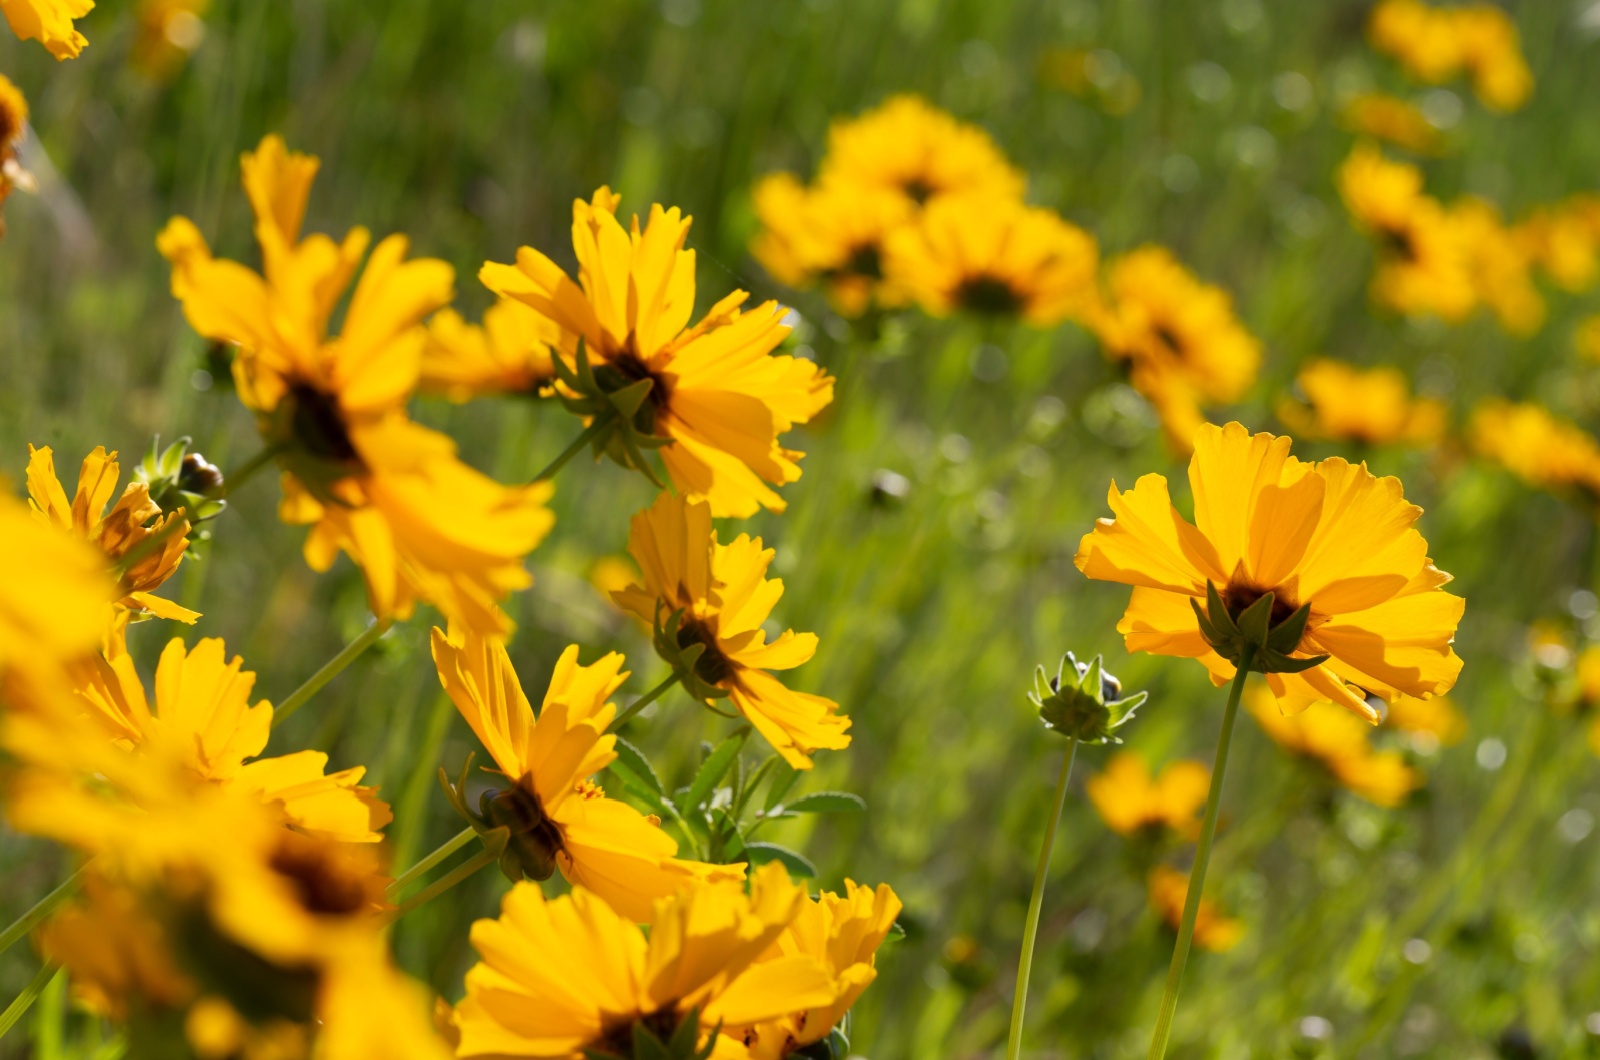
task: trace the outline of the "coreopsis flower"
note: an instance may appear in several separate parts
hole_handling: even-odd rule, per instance
[[[1398,443],[1427,444],[1440,439],[1447,425],[1447,409],[1441,401],[1411,397],[1405,373],[1388,364],[1366,369],[1322,357],[1307,363],[1296,376],[1296,386],[1305,401],[1284,400],[1278,404],[1277,417],[1297,434],[1307,438],[1358,442],[1373,445]]]
[[[1478,303],[1468,256],[1458,229],[1441,203],[1424,193],[1421,172],[1413,165],[1388,161],[1373,144],[1359,143],[1338,172],[1339,192],[1357,226],[1379,240],[1378,265],[1369,289],[1375,301],[1406,314],[1432,314],[1453,323],[1462,321]]]
[[[180,69],[203,40],[206,32],[203,19],[210,6],[210,0],[141,0],[137,17],[137,31],[132,50],[133,64],[146,76],[158,81],[166,81]]]
[[[829,131],[827,153],[819,169],[819,183],[837,182],[883,188],[903,196],[914,204],[922,204],[944,195],[973,193],[998,199],[1021,200],[1027,178],[1008,162],[988,134],[978,127],[961,122],[917,96],[903,93],[854,118],[835,121]]]
[[[1189,875],[1166,865],[1157,865],[1151,872],[1147,882],[1149,903],[1167,927],[1175,931],[1180,927],[1189,885]],[[1214,952],[1224,952],[1236,946],[1243,933],[1243,924],[1239,920],[1226,916],[1215,902],[1202,898],[1199,903],[1193,928],[1193,943],[1203,949]]]
[[[1316,700],[1330,700],[1369,720],[1378,719],[1366,696],[1433,696],[1450,690],[1462,665],[1451,644],[1465,601],[1441,590],[1451,577],[1433,566],[1425,540],[1414,526],[1422,509],[1405,501],[1401,484],[1337,457],[1311,464],[1290,456],[1290,438],[1250,433],[1238,423],[1201,427],[1188,470],[1196,522],[1186,521],[1172,506],[1165,477],[1145,474],[1128,492],[1111,485],[1108,500],[1116,518],[1102,519],[1082,540],[1074,562],[1089,577],[1134,586],[1128,609],[1118,626],[1130,651],[1196,658],[1219,685],[1231,680],[1246,649],[1286,710],[1302,709]]]
[[[544,504],[552,491],[548,483],[508,489],[461,463],[451,438],[410,421],[403,406],[417,385],[427,332],[421,320],[451,299],[453,272],[442,260],[406,260],[406,238],[391,235],[371,253],[335,337],[328,332],[329,319],[359,267],[369,236],[356,228],[338,245],[322,234],[300,238],[301,222],[318,161],[288,152],[281,139],[271,135],[243,159],[244,183],[256,214],[265,275],[213,256],[194,224],[181,217],[171,221],[157,243],[173,266],[173,289],[198,333],[239,347],[233,368],[236,386],[282,469],[282,520],[312,527],[303,552],[312,569],[327,571],[342,550],[364,570],[372,612],[381,620],[407,617],[419,598],[477,629],[503,636],[512,628],[498,601],[531,581],[520,561],[546,535],[554,519]]]
[[[1108,268],[1106,301],[1089,319],[1108,356],[1127,365],[1132,386],[1152,402],[1160,416],[1170,445],[1179,453],[1189,453],[1194,432],[1205,420],[1201,404],[1230,403],[1241,399],[1256,379],[1261,359],[1261,345],[1237,319],[1227,291],[1196,279],[1165,247],[1144,246],[1113,260]]]
[[[483,395],[535,395],[548,392],[556,381],[550,348],[560,340],[559,331],[550,321],[519,301],[502,298],[485,312],[481,326],[468,323],[453,308],[440,311],[428,324],[428,343],[423,353],[419,389],[426,393],[438,393],[458,403]]]
[[[1484,402],[1473,413],[1468,432],[1474,448],[1481,454],[1501,464],[1532,486],[1549,490],[1581,489],[1587,496],[1600,497],[1600,445],[1590,433],[1570,422],[1557,418],[1539,404],[1513,403],[1497,399]]]
[[[1452,746],[1461,740],[1467,729],[1467,720],[1447,697],[1439,696],[1428,699],[1420,699],[1408,696],[1399,696],[1387,703],[1384,725],[1411,736],[1413,744],[1423,750],[1436,749],[1440,746]]]
[[[1371,14],[1367,33],[1375,48],[1397,59],[1411,76],[1426,83],[1442,83],[1464,71],[1472,75],[1475,92],[1484,105],[1507,112],[1521,107],[1533,89],[1532,76],[1523,57],[1515,24],[1503,9],[1486,3],[1436,9],[1416,0],[1381,0]]]
[[[720,1040],[719,1028],[745,1027],[834,1003],[837,994],[828,967],[807,952],[758,961],[803,911],[805,890],[790,883],[782,866],[772,862],[752,874],[749,895],[736,883],[704,884],[655,903],[646,933],[584,888],[548,901],[535,884],[517,883],[505,897],[499,918],[476,921],[470,937],[482,959],[466,975],[466,996],[455,1010],[459,1057],[517,1057],[607,1060],[645,1055],[677,1058],[742,1055],[736,1039]]]
[[[726,546],[717,541],[709,505],[663,493],[650,508],[632,518],[628,550],[641,570],[641,581],[613,595],[619,606],[654,626],[657,650],[673,664],[690,694],[708,703],[725,696],[794,770],[812,768],[812,751],[848,747],[850,719],[837,714],[838,703],[820,696],[791,690],[767,671],[795,668],[812,658],[819,642],[815,634],[787,630],[769,643],[763,626],[783,591],[783,581],[764,577],[775,552],[744,533]]]
[[[190,525],[182,510],[164,514],[150,497],[148,484],[130,480],[109,511],[105,508],[114,496],[120,476],[118,454],[97,446],[81,463],[74,496],[69,500],[55,472],[52,449],[30,447],[27,483],[31,506],[38,519],[95,545],[117,568],[127,564],[118,577],[122,594],[115,607],[140,618],[159,617],[193,624],[201,615],[152,593],[175,573],[187,549]]]
[[[113,574],[108,572],[104,554],[83,540],[37,519],[32,511],[8,495],[0,494],[0,550],[16,559],[5,579],[0,579],[0,682],[0,698],[13,707],[22,690],[8,686],[16,679],[30,683],[34,694],[67,693],[67,669],[96,650],[104,633],[106,611],[123,593]]]
[[[547,879],[558,868],[569,882],[595,893],[625,916],[640,922],[648,918],[652,902],[698,881],[743,879],[744,865],[720,866],[676,859],[678,844],[655,823],[625,803],[609,798],[590,778],[615,759],[615,736],[604,734],[616,711],[609,698],[626,678],[622,656],[613,652],[587,667],[579,665],[577,646],[570,646],[558,661],[537,720],[501,641],[462,631],[449,636],[435,627],[432,637],[433,654],[443,686],[512,787],[486,795],[473,823],[488,835],[505,828],[501,863],[513,878]]]
[[[1573,343],[1576,350],[1585,359],[1592,362],[1600,362],[1600,313],[1583,318],[1574,330]]]
[[[1346,711],[1335,709],[1329,704],[1318,704],[1294,716],[1284,715],[1270,691],[1261,686],[1254,686],[1245,693],[1245,706],[1273,741],[1289,752],[1322,766],[1335,782],[1368,801],[1383,807],[1399,806],[1409,793],[1422,785],[1422,777],[1396,752],[1375,750],[1370,743],[1371,727]]]
[[[942,196],[930,202],[913,223],[889,233],[884,270],[891,283],[904,290],[927,311],[939,317],[958,311],[994,316],[1016,316],[1037,327],[1048,327],[1067,319],[1086,317],[1094,301],[1098,249],[1094,238],[1049,210],[1026,206],[1015,199],[982,193]]]
[[[1406,100],[1382,93],[1370,92],[1356,95],[1347,102],[1341,114],[1342,124],[1351,131],[1385,141],[1421,155],[1436,155],[1442,153],[1445,144],[1440,132],[1415,105]]]
[[[0,208],[13,189],[32,189],[32,177],[22,167],[16,156],[16,148],[25,133],[28,116],[27,102],[20,90],[4,75],[0,73]],[[0,214],[0,236],[4,235],[4,218]]]
[[[1186,760],[1171,762],[1155,777],[1141,755],[1131,752],[1120,752],[1111,758],[1104,770],[1087,781],[1084,790],[1104,823],[1120,835],[1157,835],[1166,828],[1191,841],[1198,837],[1201,824],[1199,813],[1207,798],[1211,770],[1202,763]]]
[[[799,955],[812,957],[827,970],[833,998],[826,1004],[795,1008],[780,1018],[729,1032],[729,1036],[742,1041],[753,1060],[782,1060],[826,1039],[876,977],[875,956],[902,909],[902,903],[886,883],[872,890],[846,879],[844,896],[823,890],[815,900],[805,898],[798,915],[753,966],[756,970],[766,963],[788,960]]]
[[[875,185],[835,181],[806,187],[791,173],[774,173],[764,178],[753,188],[752,199],[763,229],[751,242],[751,252],[773,277],[796,289],[820,284],[833,308],[846,317],[860,317],[870,306],[897,307],[905,304],[907,295],[897,284],[886,280],[884,262],[889,236],[915,218],[916,206],[902,193]]]
[[[645,468],[640,444],[656,446],[677,490],[710,503],[718,516],[747,517],[762,507],[781,512],[786,502],[772,487],[798,480],[800,453],[781,447],[778,436],[811,419],[832,401],[833,379],[810,361],[772,352],[789,332],[775,301],[741,312],[748,293],[737,290],[720,301],[696,324],[689,326],[695,298],[695,253],[684,246],[691,220],[675,208],[652,207],[647,224],[624,229],[615,214],[620,198],[602,186],[589,202],[574,202],[573,240],[580,271],[576,283],[547,256],[527,246],[518,251],[516,265],[486,263],[479,276],[492,291],[527,304],[559,328],[558,353],[583,381],[584,397],[617,421],[606,442],[624,463]]]
[[[1456,9],[1452,12],[1455,25],[1454,30],[1464,65],[1471,74],[1475,93],[1486,106],[1496,111],[1507,112],[1519,109],[1531,95],[1534,85],[1532,74],[1522,53],[1518,31],[1508,12],[1492,4],[1478,3]]]
[[[1536,209],[1515,227],[1515,234],[1530,257],[1555,284],[1571,292],[1581,292],[1593,286],[1600,273],[1600,196],[1581,193],[1553,206]]]
[[[94,0],[0,0],[0,14],[4,15],[12,31],[22,40],[38,40],[58,60],[76,58],[88,43],[87,39],[73,24],[74,20],[85,17],[95,6]]]
[[[1504,225],[1497,207],[1485,200],[1468,196],[1454,201],[1449,208],[1449,221],[1463,250],[1476,298],[1492,310],[1505,330],[1514,335],[1527,336],[1537,331],[1545,319],[1545,302],[1532,280],[1533,257],[1525,241]]]
[[[1380,0],[1370,13],[1367,29],[1368,37],[1374,48],[1397,59],[1413,77],[1426,83],[1441,83],[1456,75],[1463,62],[1462,52],[1454,21],[1447,11],[1432,8],[1419,0]]]

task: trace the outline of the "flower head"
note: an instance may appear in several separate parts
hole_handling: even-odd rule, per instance
[[[720,866],[676,859],[677,843],[658,826],[627,804],[610,798],[589,778],[616,759],[615,736],[604,734],[616,711],[608,700],[626,677],[621,656],[613,652],[588,667],[579,664],[577,646],[568,647],[558,663],[536,720],[502,642],[462,631],[450,636],[435,628],[432,649],[443,686],[512,787],[485,795],[474,824],[490,834],[504,828],[501,862],[513,878],[547,879],[558,867],[567,881],[592,891],[624,915],[635,920],[647,920],[652,902],[696,881],[741,879],[744,865]]]
[[[27,102],[20,90],[5,75],[0,75],[0,207],[14,188],[32,189],[32,177],[22,167],[16,156],[16,148],[26,131],[28,115]],[[0,215],[0,236],[4,235],[4,220]]]
[[[1416,748],[1429,753],[1441,746],[1450,746],[1459,742],[1466,733],[1468,726],[1467,720],[1447,697],[1439,696],[1428,699],[1399,696],[1388,702],[1384,722],[1387,727],[1407,734]]]
[[[64,534],[9,496],[0,495],[0,551],[26,561],[13,563],[5,579],[0,579],[0,679],[29,681],[35,694],[67,693],[67,669],[95,651],[104,632],[106,609],[124,592],[107,568],[104,554],[76,535]]]
[[[481,326],[469,324],[453,309],[444,309],[428,322],[428,343],[423,354],[419,384],[421,391],[441,394],[458,403],[485,394],[540,394],[548,392],[555,382],[551,348],[559,339],[559,331],[550,321],[519,301],[503,298],[485,312]]]
[[[1177,930],[1181,922],[1189,884],[1189,875],[1165,865],[1157,865],[1148,878],[1148,894],[1151,907],[1169,928]],[[1236,946],[1243,932],[1243,924],[1238,920],[1224,915],[1214,901],[1202,898],[1199,904],[1193,928],[1193,943],[1203,949],[1215,952],[1224,952]]]
[[[1048,210],[1025,206],[1013,198],[982,193],[942,196],[930,202],[913,224],[901,227],[888,235],[885,269],[889,280],[917,300],[928,312],[942,316],[958,310],[987,315],[1014,315],[1041,328],[1087,314],[1093,299],[1098,250],[1093,237]]]
[[[1124,696],[1121,682],[1104,669],[1100,655],[1087,662],[1080,662],[1068,651],[1059,662],[1056,674],[1050,677],[1042,665],[1035,668],[1035,689],[1028,694],[1047,728],[1069,738],[1092,744],[1121,743],[1115,733],[1132,718],[1134,712],[1147,698],[1145,691]]]
[[[359,267],[369,237],[357,228],[340,244],[321,234],[300,238],[300,228],[317,159],[288,152],[280,138],[269,136],[244,161],[244,182],[256,214],[265,275],[213,256],[192,222],[176,217],[159,238],[159,247],[173,264],[173,288],[197,332],[238,346],[234,383],[284,470],[281,519],[313,526],[303,551],[313,569],[327,570],[342,550],[364,570],[371,608],[380,619],[408,616],[419,598],[478,629],[504,636],[512,627],[497,602],[531,581],[520,558],[538,544],[552,524],[549,484],[505,488],[461,463],[450,438],[410,421],[404,407],[418,381],[427,334],[421,319],[450,300],[454,272],[443,261],[407,260],[404,236],[384,239],[368,258],[336,336],[328,334],[329,319]]]
[[[0,0],[0,14],[4,15],[13,32],[22,40],[39,40],[57,60],[76,58],[88,42],[86,37],[75,29],[73,20],[84,17],[95,7],[95,0]]]
[[[1494,110],[1517,110],[1531,94],[1534,81],[1520,50],[1518,31],[1506,12],[1493,4],[1477,3],[1457,7],[1433,8],[1417,0],[1381,0],[1369,16],[1368,35],[1375,48],[1396,58],[1414,78],[1427,83],[1443,83],[1463,71],[1471,74],[1478,99]]]
[[[1477,299],[1493,311],[1504,329],[1514,335],[1527,336],[1537,331],[1545,320],[1545,303],[1532,279],[1533,255],[1525,240],[1503,223],[1498,208],[1485,200],[1468,196],[1455,201],[1449,209],[1449,221],[1463,250]]]
[[[1405,502],[1400,482],[1337,458],[1309,464],[1289,456],[1290,438],[1250,433],[1235,422],[1225,427],[1206,425],[1197,432],[1189,472],[1196,518],[1191,524],[1172,507],[1165,477],[1146,474],[1127,492],[1109,489],[1114,519],[1103,519],[1082,539],[1075,562],[1088,577],[1133,585],[1132,599],[1119,627],[1129,650],[1197,658],[1219,685],[1234,677],[1235,667],[1209,638],[1218,622],[1246,627],[1259,619],[1266,646],[1252,643],[1254,670],[1269,649],[1283,660],[1266,680],[1289,710],[1327,698],[1374,722],[1367,694],[1430,696],[1449,691],[1462,665],[1450,645],[1465,602],[1441,590],[1450,577],[1434,567],[1415,523],[1422,509]]]
[[[1563,289],[1574,292],[1586,290],[1600,277],[1600,196],[1580,193],[1556,205],[1535,210],[1516,226],[1514,233],[1530,259]]]
[[[1381,93],[1363,93],[1354,97],[1346,104],[1341,116],[1342,123],[1354,132],[1386,141],[1418,154],[1433,155],[1443,153],[1444,143],[1440,132],[1415,105],[1405,100]]]
[[[1199,812],[1206,799],[1210,780],[1210,770],[1200,762],[1181,760],[1168,764],[1157,777],[1153,775],[1141,755],[1124,751],[1112,756],[1104,770],[1086,783],[1086,793],[1103,821],[1120,835],[1153,834],[1167,828],[1189,840],[1197,839],[1201,824]]]
[[[848,747],[850,720],[837,714],[838,704],[826,698],[789,689],[767,671],[795,668],[813,657],[818,641],[816,634],[786,631],[769,643],[763,626],[783,591],[783,581],[764,577],[774,552],[743,533],[728,545],[718,543],[709,506],[663,493],[649,509],[633,517],[628,548],[641,570],[641,581],[613,595],[619,605],[656,628],[658,650],[679,668],[686,688],[706,702],[725,695],[794,769],[810,769],[812,751]]]
[[[1237,402],[1255,381],[1261,358],[1260,344],[1236,318],[1228,292],[1198,280],[1165,248],[1147,245],[1113,260],[1109,265],[1106,300],[1090,321],[1108,355],[1127,364],[1132,385],[1152,403],[1160,415],[1170,444],[1177,452],[1189,453],[1194,432],[1205,421],[1200,404]]]
[[[855,118],[836,121],[829,131],[827,155],[819,171],[819,182],[863,185],[891,190],[917,205],[944,195],[974,193],[993,199],[1021,200],[1026,178],[1011,166],[986,132],[975,126],[962,123],[915,95],[900,94]]]
[[[606,441],[623,462],[644,468],[640,444],[656,447],[678,490],[709,502],[718,516],[748,517],[761,507],[781,512],[786,504],[773,487],[798,480],[800,453],[781,447],[779,436],[816,415],[831,402],[833,380],[809,360],[771,353],[789,332],[775,301],[742,313],[747,292],[735,291],[717,303],[697,324],[689,325],[695,299],[695,251],[683,248],[691,221],[676,208],[653,207],[642,229],[636,216],[626,230],[615,215],[620,198],[601,187],[590,202],[574,202],[573,240],[580,271],[576,282],[544,254],[524,246],[513,265],[486,263],[479,276],[491,290],[529,305],[560,331],[557,349],[567,370],[563,380],[583,387],[585,416],[601,411],[617,420]]]
[[[1296,384],[1305,399],[1304,403],[1286,400],[1278,404],[1278,418],[1302,437],[1357,442],[1375,445],[1395,443],[1425,444],[1437,440],[1445,431],[1447,410],[1441,401],[1410,397],[1406,377],[1400,369],[1386,365],[1365,369],[1330,359],[1320,358],[1308,362],[1297,375]]]
[[[1473,413],[1468,434],[1476,451],[1498,462],[1529,484],[1543,489],[1562,490],[1577,487],[1589,497],[1600,497],[1600,445],[1592,435],[1572,423],[1557,418],[1539,404],[1513,403],[1497,399],[1484,402]]]
[[[209,9],[211,0],[141,0],[138,12],[138,29],[132,52],[133,64],[150,79],[164,82],[178,72],[205,37],[206,30],[203,18]]]
[[[1420,786],[1423,778],[1395,751],[1377,751],[1370,745],[1371,727],[1344,711],[1334,709],[1328,704],[1318,704],[1294,716],[1286,716],[1264,686],[1253,686],[1245,698],[1245,705],[1271,739],[1286,750],[1321,765],[1337,783],[1370,802],[1387,807],[1398,806],[1410,792]]]

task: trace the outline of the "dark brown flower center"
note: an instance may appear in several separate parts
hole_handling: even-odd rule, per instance
[[[837,278],[858,277],[876,280],[882,279],[883,273],[880,247],[874,243],[866,243],[853,248],[844,264],[831,271],[830,275]]]
[[[619,1058],[631,1058],[635,1056],[634,1043],[634,1028],[637,1023],[662,1043],[668,1042],[679,1028],[682,1017],[672,1008],[667,1008],[633,1018],[613,1018],[603,1022],[602,1036],[587,1047],[586,1053]]]
[[[1231,581],[1220,594],[1229,612],[1235,619],[1269,592],[1274,594],[1270,617],[1270,627],[1275,627],[1292,615],[1300,606],[1298,602],[1281,588],[1262,588],[1245,581]]]
[[[289,836],[274,852],[269,862],[271,869],[289,882],[300,904],[306,911],[316,915],[340,917],[352,916],[370,907],[368,889],[352,867],[341,863],[333,852],[321,844]]]
[[[1388,227],[1381,230],[1380,235],[1381,246],[1391,255],[1414,263],[1419,256],[1415,241],[1409,229],[1402,227]]]
[[[956,300],[961,307],[971,311],[987,315],[1005,315],[1014,314],[1022,308],[1024,299],[1008,282],[992,276],[981,275],[967,278],[957,289]]]
[[[925,203],[933,193],[934,189],[930,183],[920,177],[914,177],[903,183],[902,188],[905,194],[919,204]]]
[[[613,393],[646,379],[652,380],[652,386],[634,417],[633,428],[642,434],[653,434],[658,412],[666,405],[667,393],[663,378],[651,370],[637,351],[635,335],[630,334],[624,348],[594,368],[595,379],[606,393]]]
[[[298,383],[291,387],[284,400],[290,404],[289,422],[294,443],[306,454],[318,460],[349,466],[353,471],[361,468],[360,456],[351,440],[336,398],[308,384]]]
[[[485,796],[484,815],[496,826],[504,826],[510,833],[509,848],[514,851],[524,874],[533,879],[542,881],[550,878],[557,866],[556,855],[563,850],[563,838],[557,825],[547,815],[538,796],[534,791],[532,777],[524,776],[512,788]]]
[[[697,644],[703,645],[705,649],[694,665],[696,676],[707,684],[720,685],[733,675],[734,666],[721,649],[714,631],[705,623],[691,618],[685,618],[678,631],[677,637],[679,649],[685,649]]]

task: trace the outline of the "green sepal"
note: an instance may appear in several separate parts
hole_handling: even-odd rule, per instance
[[[1244,642],[1255,646],[1260,650],[1265,648],[1271,627],[1271,610],[1276,598],[1274,592],[1268,592],[1260,597],[1240,614],[1236,620],[1239,633]]]
[[[685,614],[684,608],[673,610],[662,622],[662,611],[658,609],[655,619],[653,633],[653,644],[659,656],[673,668],[686,692],[703,703],[709,704],[730,695],[729,691],[704,679],[696,667],[707,648],[705,644],[697,642],[684,646],[680,644],[679,637]]]
[[[1196,598],[1190,600],[1200,634],[1220,656],[1238,667],[1245,655],[1245,649],[1250,649],[1248,671],[1263,673],[1299,673],[1324,663],[1330,656],[1322,655],[1307,659],[1292,656],[1304,635],[1309,621],[1310,605],[1305,603],[1274,627],[1271,623],[1271,613],[1276,600],[1276,592],[1266,592],[1236,616],[1229,611],[1214,584],[1208,580],[1206,588],[1206,605],[1203,610]]]
[[[1055,677],[1051,678],[1042,666],[1035,667],[1035,689],[1028,694],[1048,729],[1090,744],[1121,743],[1113,733],[1132,717],[1134,710],[1147,699],[1145,692],[1122,696],[1120,683],[1104,671],[1102,658],[1098,655],[1088,663],[1079,663],[1069,651],[1060,660]]]
[[[1304,634],[1309,617],[1310,605],[1306,603],[1273,629],[1265,641],[1267,651],[1285,656],[1297,648]]]

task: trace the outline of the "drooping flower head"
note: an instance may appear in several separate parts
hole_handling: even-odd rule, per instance
[[[1227,291],[1198,280],[1165,247],[1144,246],[1113,260],[1108,267],[1106,300],[1091,317],[1091,324],[1108,355],[1127,364],[1132,386],[1152,402],[1160,416],[1170,445],[1179,453],[1189,453],[1194,432],[1205,420],[1201,404],[1234,402],[1242,398],[1256,379],[1261,359],[1260,344],[1237,319]]]
[[[175,573],[187,549],[190,524],[181,510],[164,514],[150,497],[148,484],[130,480],[109,512],[105,508],[115,494],[121,472],[116,453],[97,446],[82,462],[74,495],[70,502],[55,472],[52,449],[31,447],[27,478],[31,506],[38,519],[86,541],[101,550],[113,565],[130,564],[120,572],[121,597],[115,607],[139,617],[160,617],[193,624],[201,615],[152,593]]]
[[[1588,499],[1600,498],[1600,444],[1591,434],[1572,423],[1555,417],[1545,407],[1532,403],[1515,403],[1494,399],[1480,404],[1473,414],[1468,432],[1474,449],[1501,464],[1529,484],[1538,488],[1561,491],[1576,488]]]
[[[993,316],[1016,316],[1040,328],[1087,315],[1094,299],[1098,249],[1093,237],[1048,210],[1025,206],[1015,199],[987,194],[944,195],[929,203],[914,223],[891,232],[887,246],[886,273],[891,282],[907,292],[931,314],[942,316],[959,310]]]
[[[832,401],[833,380],[810,361],[772,352],[788,333],[781,307],[772,301],[742,313],[748,293],[735,290],[690,327],[695,299],[695,253],[684,246],[691,220],[678,209],[653,205],[646,224],[625,229],[615,214],[621,199],[602,186],[589,202],[574,202],[573,240],[580,271],[576,282],[548,257],[531,247],[520,248],[515,265],[486,263],[479,277],[495,293],[524,302],[560,329],[559,354],[575,365],[580,343],[593,376],[594,399],[603,401],[648,379],[650,384],[616,439],[639,437],[659,446],[662,460],[677,490],[710,503],[718,516],[747,517],[763,507],[780,512],[786,504],[773,487],[798,480],[800,453],[781,447],[779,436],[810,419]],[[637,451],[624,451],[624,462],[642,463]]]
[[[516,877],[548,878],[558,867],[568,882],[592,891],[624,915],[638,921],[647,920],[652,902],[694,882],[743,879],[744,864],[721,866],[677,859],[678,844],[658,826],[627,804],[608,797],[590,778],[615,759],[615,736],[604,734],[616,711],[609,698],[626,678],[622,656],[613,652],[587,667],[579,665],[577,646],[568,647],[558,663],[536,720],[502,642],[461,631],[450,637],[436,627],[432,638],[434,658],[445,689],[512,786],[485,798],[481,827],[507,829],[509,842],[502,861]]]
[[[1126,493],[1112,484],[1108,499],[1116,518],[1102,519],[1080,544],[1075,563],[1089,577],[1134,586],[1129,606],[1118,627],[1130,651],[1197,658],[1219,685],[1233,678],[1236,668],[1208,638],[1206,625],[1237,618],[1272,594],[1267,621],[1280,661],[1266,679],[1285,710],[1291,711],[1328,699],[1369,720],[1377,721],[1367,695],[1428,697],[1449,691],[1462,665],[1451,644],[1465,601],[1441,590],[1451,577],[1432,566],[1426,542],[1414,526],[1422,509],[1405,501],[1399,480],[1379,477],[1338,457],[1312,464],[1289,456],[1290,438],[1256,434],[1233,422],[1225,427],[1206,425],[1197,432],[1189,472],[1196,522],[1186,521],[1172,506],[1165,477],[1146,474]],[[1253,656],[1259,669],[1263,648]]]
[[[1304,438],[1360,442],[1373,445],[1396,443],[1426,444],[1437,440],[1445,431],[1447,410],[1441,401],[1410,397],[1406,376],[1400,369],[1386,364],[1367,369],[1320,357],[1307,363],[1296,376],[1296,385],[1305,402],[1286,400],[1279,403],[1278,418]]]
[[[404,407],[416,386],[428,333],[421,320],[450,301],[454,273],[446,263],[429,259],[406,261],[406,238],[391,235],[371,253],[346,309],[339,335],[328,333],[329,320],[358,268],[369,239],[365,229],[355,229],[339,244],[321,233],[300,239],[300,228],[317,159],[288,152],[281,139],[270,135],[243,161],[244,183],[255,211],[265,275],[212,255],[193,223],[176,217],[161,235],[158,246],[173,265],[173,289],[198,333],[238,347],[233,373],[240,397],[253,411],[284,472],[281,517],[288,523],[313,525],[303,551],[313,569],[327,570],[341,550],[364,569],[372,612],[382,620],[408,616],[419,598],[479,630],[504,635],[511,627],[498,601],[531,581],[520,558],[538,544],[554,521],[545,505],[550,485],[506,488],[459,462],[452,439],[410,421]]]
[[[458,403],[483,395],[532,395],[548,392],[555,380],[551,349],[559,340],[559,331],[550,321],[519,301],[503,298],[485,312],[481,326],[468,323],[453,309],[442,310],[428,322],[429,340],[422,359],[419,387],[424,393],[438,393]]]
[[[767,671],[796,668],[814,656],[818,641],[816,634],[786,631],[770,642],[763,627],[783,591],[783,581],[764,577],[775,552],[743,533],[727,546],[718,542],[709,505],[662,493],[650,509],[633,517],[628,549],[641,570],[641,581],[613,595],[619,605],[657,629],[657,650],[676,666],[695,652],[683,681],[690,693],[708,700],[724,694],[793,769],[810,769],[812,751],[848,747],[850,720],[837,714],[838,703],[820,696],[791,690]]]
[[[1246,695],[1244,704],[1271,739],[1286,750],[1323,767],[1335,782],[1376,805],[1391,807],[1399,805],[1409,793],[1422,785],[1422,776],[1405,762],[1398,752],[1377,750],[1371,746],[1372,728],[1348,713],[1320,703],[1297,715],[1285,716],[1275,703],[1273,695],[1262,686],[1254,686]]]
[[[646,933],[582,887],[551,901],[533,883],[518,883],[505,897],[499,918],[475,922],[471,939],[482,960],[466,974],[467,995],[455,1011],[459,1057],[606,1058],[635,1056],[635,1042],[645,1036],[664,1044],[683,1034],[692,1048],[716,1044],[718,1056],[737,1056],[743,1051],[736,1040],[710,1042],[719,1029],[749,1026],[834,1002],[837,993],[828,968],[808,953],[758,960],[803,911],[805,890],[790,883],[782,866],[773,862],[752,874],[750,894],[737,883],[702,884],[654,904]]]
[[[1187,897],[1190,879],[1188,874],[1166,865],[1156,865],[1147,880],[1149,904],[1171,930],[1178,931]],[[1224,914],[1214,901],[1202,898],[1199,903],[1193,929],[1193,943],[1207,951],[1224,952],[1236,946],[1243,933],[1243,922]]]
[[[1166,828],[1191,841],[1198,837],[1201,824],[1199,812],[1205,801],[1210,780],[1210,770],[1202,763],[1186,760],[1171,762],[1155,777],[1141,755],[1125,751],[1112,756],[1104,770],[1086,782],[1085,791],[1100,817],[1112,830],[1124,836],[1157,835]]]
[[[13,32],[22,40],[39,40],[57,60],[76,58],[88,42],[86,37],[74,27],[73,20],[85,17],[95,6],[94,0],[0,0],[0,14],[4,15]]]

